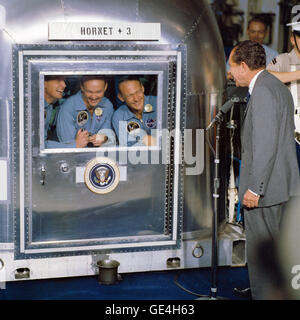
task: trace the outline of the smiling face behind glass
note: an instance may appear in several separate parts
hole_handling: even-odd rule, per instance
[[[103,80],[96,79],[92,79],[92,80],[85,81],[81,86],[82,96],[85,104],[88,109],[94,109],[100,102],[104,96],[107,88],[107,83]]]
[[[47,103],[51,104],[53,103],[57,100],[62,98],[63,96],[64,89],[66,88],[66,84],[64,78],[65,77],[59,77],[55,78],[45,79],[44,86],[44,97],[47,102]]]
[[[121,83],[120,82],[119,88],[120,92],[118,96],[119,98],[122,102],[126,102],[127,106],[135,113],[142,114],[142,113],[144,109],[144,88],[142,84],[138,81],[134,80],[129,80]]]

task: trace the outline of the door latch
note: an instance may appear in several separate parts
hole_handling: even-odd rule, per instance
[[[45,184],[46,174],[46,170],[44,166],[44,164],[41,168],[41,180],[40,181],[41,185],[44,185]]]

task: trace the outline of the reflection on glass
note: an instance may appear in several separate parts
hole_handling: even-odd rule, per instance
[[[44,136],[46,148],[74,148],[122,146],[152,146],[157,144],[153,133],[157,127],[157,75],[88,75],[79,76],[45,75],[44,80],[44,99],[45,103],[44,110]]]

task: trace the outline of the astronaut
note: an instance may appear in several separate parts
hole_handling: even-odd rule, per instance
[[[300,22],[295,22],[287,25],[292,27],[292,33],[290,39],[293,49],[288,53],[284,53],[279,55],[270,62],[266,69],[280,80],[288,85],[290,89],[294,99],[295,109],[294,117],[295,123],[295,136],[297,152],[298,164],[300,169],[300,71],[299,67],[300,63]]]
[[[55,138],[55,129],[58,115],[60,107],[59,105],[54,106],[63,96],[64,91],[66,87],[64,76],[60,75],[46,75],[44,79],[44,139],[46,148],[62,148],[66,146],[60,143]]]
[[[68,144],[69,147],[74,148],[83,148],[87,146],[98,147],[106,145],[115,144],[115,136],[111,126],[111,119],[114,109],[112,104],[109,99],[104,96],[107,86],[107,82],[104,76],[100,75],[86,75],[81,78],[80,86],[81,90],[66,100],[62,105],[57,121],[57,134],[59,141]]]
[[[118,138],[120,145],[134,146],[151,146],[156,145],[155,130],[157,127],[157,96],[144,96],[144,87],[137,76],[124,76],[119,80],[118,87],[119,90],[118,97],[124,104],[119,107],[114,113],[112,120],[112,124]]]

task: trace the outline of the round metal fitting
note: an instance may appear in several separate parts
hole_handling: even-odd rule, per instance
[[[192,252],[193,257],[198,258],[202,257],[204,253],[204,249],[203,248],[200,244],[201,243],[196,243],[196,244]]]
[[[60,169],[62,172],[67,173],[69,171],[69,167],[67,163],[65,163],[65,162],[61,164]]]

